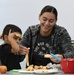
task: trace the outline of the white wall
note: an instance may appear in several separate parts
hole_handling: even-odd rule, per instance
[[[6,24],[11,23],[18,25],[22,30],[23,32],[24,34],[24,32],[27,28],[29,26],[34,24],[38,24],[39,23],[38,16],[40,12],[40,10],[46,5],[50,5],[48,4],[55,6],[57,9],[59,14],[57,24],[58,24],[65,27],[68,31],[73,41],[74,39],[74,33],[73,35],[74,29],[74,0],[0,0],[0,34],[1,34],[3,29]],[[22,67],[26,66],[25,65],[24,61],[22,64]]]

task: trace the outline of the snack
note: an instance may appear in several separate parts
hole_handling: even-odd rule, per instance
[[[26,71],[30,71],[39,70],[47,70],[51,68],[48,66],[41,66],[43,65],[39,66],[35,65],[34,67],[34,65],[30,65],[30,66],[26,68]]]
[[[45,54],[44,57],[46,58],[50,58],[53,57],[49,54]]]
[[[5,74],[7,71],[7,67],[3,65],[1,66],[0,67],[0,72],[1,74]]]
[[[26,71],[34,71],[33,65],[30,65],[30,66],[26,68]]]

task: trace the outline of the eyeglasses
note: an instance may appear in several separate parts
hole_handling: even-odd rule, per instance
[[[21,38],[21,37],[15,35],[13,38],[16,40],[18,39],[20,42]]]

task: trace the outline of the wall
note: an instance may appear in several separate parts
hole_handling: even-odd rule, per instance
[[[24,33],[24,32],[27,28],[29,26],[34,24],[38,24],[39,23],[38,16],[40,12],[40,10],[46,5],[50,5],[48,4],[55,6],[57,8],[59,15],[58,14],[58,19],[57,24],[61,25],[59,26],[64,26],[68,31],[73,41],[74,37],[74,33],[73,35],[74,29],[73,30],[74,26],[74,0],[0,0],[0,34],[2,34],[2,31],[5,25],[9,23],[15,24],[17,25],[22,29],[23,33]],[[23,62],[22,61],[22,65],[23,69],[25,67],[25,63]]]

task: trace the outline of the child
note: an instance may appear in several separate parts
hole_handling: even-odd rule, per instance
[[[2,34],[2,38],[4,41],[5,42],[1,45],[0,46],[0,58],[2,65],[8,66],[7,67],[8,71],[14,69],[21,69],[20,62],[24,60],[24,55],[20,55],[19,52],[20,52],[19,45],[18,45],[20,41],[22,36],[22,32],[20,28],[15,25],[11,24],[7,24],[9,25],[6,25],[4,29]]]

